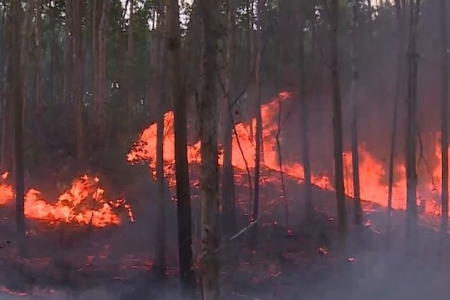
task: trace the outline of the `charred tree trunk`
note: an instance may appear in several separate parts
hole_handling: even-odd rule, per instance
[[[448,171],[449,165],[449,161],[448,157],[449,153],[448,148],[448,78],[448,65],[449,61],[447,33],[447,0],[440,0],[440,5],[441,39],[441,65],[442,69],[441,98],[441,145],[442,167],[442,195],[441,204],[442,208],[441,233],[447,233],[448,227],[448,212],[449,208],[448,203],[448,197],[449,189],[448,185],[449,177]]]
[[[333,112],[333,131],[334,153],[334,160],[335,182],[338,217],[338,222],[341,230],[345,230],[347,218],[346,215],[346,204],[344,184],[343,165],[343,138],[342,117],[341,98],[339,69],[338,68],[338,38],[339,16],[339,0],[331,0],[331,11],[330,15],[331,19],[331,73],[332,94]]]
[[[305,36],[304,32],[305,20],[305,14],[300,11],[301,17],[299,35],[299,70],[300,82],[299,80],[300,98],[301,124],[303,148],[303,155],[302,159],[304,168],[305,188],[305,201],[306,201],[305,214],[307,221],[312,221],[314,214],[314,210],[312,198],[312,178],[311,174],[310,151],[309,145],[310,141],[309,134],[309,110],[306,95],[307,80],[305,66]]]
[[[357,39],[359,0],[353,0],[352,7],[352,19],[351,52],[351,67],[352,71],[351,88],[352,121],[351,120],[352,152],[352,172],[353,178],[354,200],[354,221],[356,225],[362,225],[362,210],[360,194],[359,162],[358,139],[358,102],[359,95],[358,91],[359,81],[359,73],[356,46],[358,44]]]
[[[417,186],[416,153],[417,123],[417,75],[418,71],[417,44],[417,30],[419,18],[421,0],[411,0],[409,10],[409,34],[408,57],[408,84],[407,107],[407,124],[406,147],[406,162],[407,196],[407,232],[409,236],[414,233],[417,222]]]
[[[262,73],[261,67],[262,69],[263,33],[263,17],[265,8],[266,0],[258,0],[257,8],[258,12],[257,19],[257,43],[255,67],[256,99],[256,122],[255,145],[255,164],[254,187],[254,201],[252,217],[252,221],[256,221],[258,219],[259,211],[260,177],[260,171],[262,156],[262,150],[263,146],[262,139],[262,120],[261,109]],[[251,246],[252,248],[256,247],[257,239],[257,230],[258,226],[254,226],[251,242]]]
[[[203,299],[208,300],[217,300],[221,299],[220,290],[220,270],[218,253],[218,249],[220,245],[220,222],[218,188],[218,141],[217,137],[218,119],[217,65],[219,33],[219,24],[221,1],[217,0],[200,0],[200,13],[203,25],[203,53],[202,70],[203,76],[199,107],[200,123],[201,149],[201,175],[200,180],[202,203],[202,243],[203,241],[201,268]]]
[[[83,83],[82,68],[83,64],[82,49],[82,16],[80,12],[80,5],[84,5],[82,1],[72,1],[73,25],[73,66],[73,103],[75,118],[74,116],[75,122],[76,146],[78,163],[81,164],[84,157],[84,141],[83,118]]]
[[[23,79],[21,59],[22,59],[22,21],[22,4],[20,0],[14,0],[12,3],[12,30],[11,61],[12,62],[11,69],[11,83],[12,97],[14,100],[14,150],[15,162],[14,166],[16,199],[16,226],[19,244],[24,251],[25,233],[24,198],[24,171],[23,148],[23,102],[24,94],[22,89],[23,85]]]
[[[181,54],[181,32],[179,22],[179,6],[177,0],[168,0],[167,16],[167,46],[170,56],[170,70],[172,99],[174,106],[175,156],[175,166],[177,186],[177,208],[178,230],[178,247],[180,274],[183,289],[182,294],[189,299],[195,299],[195,275],[193,267],[191,206],[188,162],[187,155],[187,101],[184,90],[185,86],[182,80],[181,70],[183,70],[183,66]]]
[[[224,234],[228,237],[236,230],[235,204],[234,193],[234,178],[232,162],[232,138],[234,122],[232,116],[232,103],[234,96],[234,87],[233,72],[234,68],[233,59],[235,48],[235,33],[236,7],[235,0],[228,0],[227,15],[227,24],[228,22],[226,57],[227,64],[226,71],[225,94],[223,101],[223,108],[222,112],[224,121],[223,152],[223,164],[222,187],[222,196],[223,218],[222,222]]]
[[[166,276],[166,260],[165,256],[166,252],[166,236],[165,232],[166,224],[165,216],[166,206],[166,200],[164,166],[164,110],[165,104],[168,100],[168,61],[167,46],[164,42],[166,35],[166,30],[167,26],[166,15],[163,7],[160,19],[161,17],[161,25],[163,36],[159,41],[160,45],[160,64],[159,68],[160,74],[160,92],[157,125],[157,177],[159,194],[158,209],[156,232],[155,265],[154,269],[156,274],[160,279],[164,279]],[[164,5],[164,1],[160,2]]]

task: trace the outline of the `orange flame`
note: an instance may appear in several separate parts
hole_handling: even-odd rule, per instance
[[[285,108],[290,97],[290,92],[282,92],[270,102],[261,106],[261,112],[263,124],[263,157],[261,163],[266,169],[280,171],[280,165],[278,157],[277,136],[284,121],[289,115],[289,109]],[[364,145],[360,145],[359,150],[360,190],[361,198],[387,207],[388,187],[385,182],[387,177],[386,166],[372,156],[367,150]],[[250,124],[241,123],[235,124],[235,134],[232,141],[232,165],[239,170],[253,169],[255,165],[255,148],[254,137],[250,132],[256,132],[256,120],[252,119]],[[438,214],[441,207],[436,200],[437,194],[441,191],[436,186],[441,175],[439,140],[435,138],[435,157],[439,162],[431,171],[434,183],[427,182],[419,187],[418,198],[427,213]],[[126,158],[133,163],[142,160],[150,160],[150,167],[155,176],[157,124],[152,124],[142,133],[139,139],[139,147],[133,147]],[[171,186],[175,186],[174,171],[174,147],[173,112],[169,111],[164,116],[165,133],[164,138],[164,174],[169,181]],[[398,163],[395,167],[396,176],[393,188],[393,209],[402,209],[406,208],[406,183],[405,166]],[[352,165],[352,158],[351,151],[343,152],[345,168],[345,189],[348,196],[353,198]],[[294,162],[284,161],[282,167],[285,174],[300,181],[304,181],[304,168],[302,164]],[[312,183],[321,188],[329,190],[334,190],[329,177],[325,174],[312,174]],[[188,145],[188,163],[200,163],[200,141],[192,145]],[[223,165],[223,155],[219,154],[218,163]]]
[[[107,201],[104,197],[104,190],[99,185],[99,177],[91,178],[85,175],[78,179],[74,180],[70,189],[61,194],[55,203],[51,204],[45,200],[39,190],[32,188],[25,194],[25,216],[29,218],[43,221],[52,224],[63,222],[72,222],[80,224],[89,224],[95,227],[104,227],[108,225],[116,225],[120,224],[120,218],[112,209],[123,206],[127,211],[131,221],[134,221],[131,207],[125,202],[125,198],[112,201]],[[12,201],[14,197],[13,187],[3,182],[0,186],[0,204],[6,204]],[[7,172],[5,176],[2,179],[7,179]]]

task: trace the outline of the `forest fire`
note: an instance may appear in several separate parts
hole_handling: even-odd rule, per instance
[[[282,92],[270,102],[261,106],[261,112],[263,123],[263,154],[262,165],[269,170],[280,172],[279,154],[277,144],[277,139],[281,139],[284,124],[291,114],[292,110],[290,102],[291,94],[287,92]],[[361,199],[374,202],[383,206],[387,206],[388,193],[386,164],[380,163],[366,148],[362,143],[359,148],[360,166]],[[252,119],[251,124],[239,123],[235,125],[235,132],[232,145],[232,163],[235,168],[244,172],[255,167],[255,150],[254,137],[252,133],[256,132],[256,119]],[[129,153],[127,159],[133,163],[142,160],[148,160],[152,171],[156,177],[156,160],[157,124],[152,124],[141,134],[138,146],[133,148]],[[418,198],[425,211],[435,215],[440,213],[440,206],[436,200],[438,191],[436,185],[440,176],[440,163],[436,163],[434,168],[428,170],[431,174],[431,180],[419,186]],[[164,169],[171,186],[175,185],[174,170],[174,145],[173,112],[169,111],[164,116]],[[395,167],[395,177],[393,189],[393,209],[406,209],[406,184],[405,165],[397,163]],[[297,179],[300,183],[304,178],[304,169],[302,164],[293,162],[283,159],[281,168],[284,175]],[[353,197],[351,151],[343,152],[345,168],[345,185],[346,193],[349,197]],[[320,174],[312,174],[312,184],[326,190],[334,190],[330,178],[324,171]],[[188,146],[188,163],[200,163],[200,141],[194,144]],[[440,162],[439,141],[435,138],[434,155]],[[222,153],[219,157],[219,164],[223,165],[223,156]]]
[[[29,218],[39,220],[51,224],[62,223],[60,222],[83,224],[101,228],[110,225],[116,225],[120,224],[121,220],[114,210],[115,208],[122,207],[126,210],[131,221],[133,221],[133,214],[130,205],[126,203],[125,199],[119,199],[111,201],[107,200],[104,196],[105,190],[99,186],[99,177],[89,177],[85,175],[80,178],[75,180],[67,191],[63,192],[53,204],[46,200],[39,190],[32,188],[27,191],[25,198],[25,216]],[[7,205],[14,199],[13,187],[5,182],[0,185],[0,204]],[[3,181],[7,179],[8,174],[6,171],[2,176]]]

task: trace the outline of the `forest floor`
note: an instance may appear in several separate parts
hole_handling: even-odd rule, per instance
[[[386,233],[386,209],[365,201],[365,225],[360,228],[351,225],[344,240],[336,228],[334,214],[333,193],[315,188],[313,194],[317,211],[312,223],[305,223],[298,213],[305,203],[293,200],[287,208],[284,201],[272,201],[279,198],[280,190],[273,185],[267,184],[263,189],[262,216],[258,223],[258,243],[255,251],[249,251],[250,230],[246,231],[236,239],[229,243],[221,250],[224,299],[267,299],[288,300],[305,299],[330,300],[427,299],[447,299],[450,291],[450,268],[446,267],[450,259],[450,252],[440,251],[448,248],[449,240],[443,240],[429,222],[421,222],[414,241],[407,242],[404,236],[404,212],[396,211],[392,218],[392,229],[390,235]],[[14,243],[0,250],[0,299],[54,299],[103,300],[178,299],[176,247],[175,205],[171,205],[168,212],[168,247],[169,280],[164,284],[155,281],[151,275],[153,244],[148,222],[153,217],[151,209],[142,209],[135,200],[136,222],[109,228],[95,229],[68,225],[51,227],[35,222],[29,222],[28,246],[30,250],[25,259],[20,259]],[[12,207],[0,207],[0,231],[5,240],[14,240],[14,228],[8,219],[14,215]],[[302,194],[302,187],[296,182],[288,180],[286,186],[288,194]],[[239,228],[245,228],[248,223],[241,212],[238,217]],[[194,244],[194,252],[199,254],[200,240],[196,236]],[[244,196],[246,188],[243,183],[236,192]],[[198,215],[198,206],[194,205],[194,216]],[[148,201],[141,205],[150,207],[147,197],[141,196]],[[198,192],[194,188],[193,198]]]

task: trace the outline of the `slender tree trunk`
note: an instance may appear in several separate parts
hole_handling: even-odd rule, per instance
[[[167,46],[170,56],[170,70],[172,99],[174,106],[175,153],[175,166],[177,186],[177,207],[178,229],[178,248],[180,271],[180,275],[183,289],[182,292],[183,296],[191,299],[195,299],[195,274],[193,268],[192,235],[191,202],[190,195],[189,170],[187,156],[187,102],[184,84],[182,80],[183,61],[181,55],[181,32],[179,22],[179,6],[177,0],[168,0],[168,5],[167,12],[168,16],[167,21],[168,32]]]
[[[235,48],[235,31],[236,7],[235,0],[228,0],[227,14],[228,30],[226,54],[227,67],[226,68],[225,96],[223,100],[223,108],[222,112],[224,121],[223,154],[223,165],[222,188],[222,196],[223,218],[222,222],[224,234],[228,237],[236,231],[234,188],[234,178],[232,162],[232,137],[233,131],[232,104],[234,97],[234,88],[233,73],[234,67],[233,60]]]
[[[72,87],[73,81],[72,77],[73,63],[73,51],[72,18],[72,6],[68,1],[65,10],[65,28],[64,51],[64,82],[63,103],[68,105],[71,101],[73,88]]]
[[[256,93],[256,122],[255,145],[255,164],[254,187],[254,201],[252,217],[252,221],[258,220],[259,212],[260,176],[260,171],[262,156],[262,150],[263,146],[262,141],[262,120],[261,109],[262,73],[261,67],[262,69],[263,33],[263,17],[265,8],[266,0],[258,0],[257,8],[258,12],[257,19],[257,43],[255,68],[256,67],[255,73]],[[253,226],[253,233],[251,243],[252,248],[256,247],[257,239],[257,226]]]
[[[166,15],[163,8],[162,10],[161,21],[161,33],[164,35],[159,39],[160,47],[160,93],[157,126],[157,175],[159,195],[157,222],[156,231],[155,266],[154,268],[157,276],[163,280],[166,276],[166,261],[165,257],[166,253],[166,236],[165,232],[166,224],[165,216],[166,206],[166,192],[164,169],[164,110],[165,104],[168,100],[168,59],[167,46],[164,42],[166,35],[168,23],[166,20]],[[161,1],[161,5],[164,5],[164,1]]]
[[[21,60],[23,55],[21,47],[22,49],[22,4],[20,0],[14,0],[12,3],[12,18],[13,22],[12,31],[12,44],[11,46],[12,70],[11,82],[12,96],[14,100],[14,120],[15,126],[14,134],[15,171],[16,211],[16,227],[20,246],[24,251],[25,233],[24,198],[24,172],[23,149],[23,99],[24,95],[22,90],[23,86],[23,70]]]
[[[99,90],[100,96],[99,123],[100,135],[99,137],[100,145],[104,144],[106,136],[104,120],[104,106],[108,98],[109,85],[107,77],[107,41],[109,21],[109,6],[110,0],[103,0],[102,2],[99,38],[99,72],[98,77],[100,86]]]
[[[417,183],[416,156],[417,121],[417,75],[418,71],[417,52],[417,30],[419,18],[421,0],[411,0],[409,10],[410,13],[408,57],[408,85],[407,118],[406,162],[407,196],[407,232],[409,236],[414,233],[417,223]]]
[[[83,118],[83,78],[82,69],[83,65],[82,48],[82,16],[80,10],[80,5],[83,5],[83,1],[74,1],[72,2],[73,40],[73,81],[73,103],[75,118],[74,116],[75,122],[76,146],[78,163],[81,164],[84,157],[84,141]]]
[[[308,103],[306,95],[307,80],[305,66],[305,36],[304,32],[305,20],[305,13],[300,11],[301,17],[299,33],[299,74],[300,78],[299,83],[300,92],[299,93],[300,99],[299,99],[301,115],[301,124],[303,148],[303,155],[302,160],[304,168],[305,188],[305,202],[306,200],[305,214],[308,221],[312,221],[314,214],[314,210],[312,198],[312,187],[310,155],[310,150],[309,145],[310,141],[309,134],[309,112]]]
[[[38,132],[39,139],[41,135],[42,117],[43,108],[42,91],[42,46],[41,42],[42,36],[41,37],[42,9],[42,0],[36,0],[35,3],[36,8],[35,13],[35,43],[36,47],[35,62],[35,74],[34,78],[35,90],[34,89],[35,101],[36,117]]]
[[[128,69],[127,78],[128,82],[127,86],[128,94],[128,103],[130,122],[134,113],[134,96],[135,98],[133,85],[134,79],[134,37],[133,39],[134,29],[134,0],[130,0],[130,13],[129,17],[128,38]]]
[[[23,102],[22,106],[22,110],[26,110],[28,102],[27,103],[28,93],[28,78],[30,59],[30,50],[29,52],[30,45],[30,41],[32,36],[33,28],[32,26],[34,13],[34,0],[29,0],[26,2],[25,9],[24,24],[22,28],[22,37],[21,44],[22,42],[21,51],[22,49],[21,56],[22,54],[21,60],[22,74],[23,78],[22,83]],[[24,117],[24,113],[22,117]]]
[[[356,46],[358,43],[357,39],[359,0],[353,0],[352,7],[352,19],[351,64],[352,73],[351,88],[352,121],[351,124],[352,148],[352,170],[354,194],[354,221],[356,225],[362,225],[362,210],[360,194],[359,162],[358,139],[358,101],[359,95],[358,91],[359,83],[359,71],[358,66]]]
[[[448,212],[449,208],[448,204],[448,200],[449,186],[448,188],[449,176],[448,171],[449,165],[449,161],[448,157],[449,153],[448,148],[448,78],[448,62],[449,64],[447,25],[447,0],[440,0],[440,5],[441,37],[441,65],[442,69],[441,98],[441,145],[442,167],[442,208],[441,233],[447,233],[448,227]]]
[[[338,215],[338,221],[339,225],[342,230],[346,230],[346,205],[343,170],[343,140],[342,117],[340,81],[338,65],[338,37],[339,15],[339,0],[332,0],[331,3],[331,74],[333,113],[333,130],[334,152],[334,160],[335,182],[336,195]]]
[[[202,200],[202,239],[203,243],[201,268],[203,299],[208,300],[217,300],[221,299],[220,290],[220,270],[218,253],[218,249],[220,245],[220,222],[218,188],[218,141],[217,137],[218,119],[217,67],[219,32],[219,24],[221,1],[217,0],[200,0],[200,13],[203,25],[203,57],[202,70],[203,76],[199,107],[200,123],[201,149],[201,176],[200,181]]]
[[[398,118],[398,113],[399,101],[401,97],[403,88],[403,84],[404,60],[404,20],[400,0],[396,0],[395,4],[397,19],[397,35],[399,38],[397,44],[397,52],[398,60],[396,80],[396,89],[394,103],[392,125],[390,154],[389,159],[388,205],[387,212],[388,210],[388,232],[391,228],[392,206],[393,189],[394,177],[394,171],[395,155]]]

